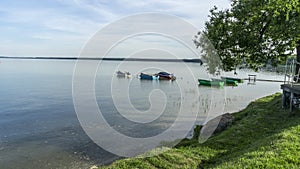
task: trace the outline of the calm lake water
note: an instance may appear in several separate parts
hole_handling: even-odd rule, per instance
[[[119,157],[106,151],[93,142],[81,127],[74,108],[72,92],[73,78],[73,73],[76,61],[48,60],[1,60],[0,71],[0,168],[87,168],[92,165],[99,165],[109,163],[121,157]],[[196,98],[197,102],[192,104],[199,108],[197,119],[185,118],[182,123],[194,122],[200,124],[207,120],[225,112],[236,112],[246,107],[249,102],[261,97],[280,91],[280,83],[270,82],[257,82],[253,85],[246,81],[236,87],[227,86],[222,88],[195,86],[195,78],[210,78],[204,68],[194,63],[185,64],[181,63],[135,62],[101,62],[95,78],[95,93],[98,105],[103,115],[112,128],[125,135],[137,138],[149,137],[154,136],[166,130],[173,124],[182,105],[183,97],[187,94]],[[142,71],[152,73],[165,70],[174,73],[177,77],[177,81],[142,81],[135,76]],[[267,72],[255,73],[245,70],[238,71],[238,77],[246,78],[250,74],[256,74],[259,79],[270,79],[283,80],[283,76]],[[133,76],[129,78],[119,78],[114,75],[115,70],[125,70],[131,72]],[[156,114],[154,110],[158,109],[161,102],[165,103],[162,114]],[[124,116],[130,119],[137,119],[148,123],[139,123],[128,120]],[[81,72],[82,80],[91,75]],[[96,61],[85,61],[87,70],[90,63]],[[234,76],[232,71],[224,75]],[[121,91],[126,91],[129,96],[123,95]],[[141,115],[140,112],[146,112],[150,109],[148,113]],[[132,114],[132,108],[138,110]]]

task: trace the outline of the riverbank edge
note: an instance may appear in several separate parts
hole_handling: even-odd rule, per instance
[[[103,168],[174,168],[256,168],[296,168],[300,166],[300,114],[298,110],[292,113],[287,110],[281,108],[281,94],[278,93],[255,100],[252,102],[243,110],[233,113],[234,119],[233,123],[225,130],[212,136],[204,143],[199,143],[198,139],[201,126],[195,128],[194,137],[191,139],[183,139],[177,146],[170,149],[163,153],[154,156],[141,158],[137,157],[118,160],[110,165],[100,167]]]

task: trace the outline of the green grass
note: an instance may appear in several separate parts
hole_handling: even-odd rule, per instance
[[[177,146],[161,154],[152,157],[136,158],[130,158],[117,161],[110,165],[103,168],[126,168],[130,169],[135,168],[194,168],[279,168],[300,168],[300,111],[292,113],[281,108],[281,94],[277,94],[256,100],[251,103],[246,109],[234,114],[235,118],[233,125],[222,132],[212,137],[202,144],[198,143],[198,134],[191,140],[185,139],[180,142]],[[197,127],[195,133],[199,133],[200,127]]]

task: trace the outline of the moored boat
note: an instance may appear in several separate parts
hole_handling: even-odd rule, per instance
[[[198,79],[199,85],[210,86],[216,86],[220,87],[224,86],[224,81],[215,81],[203,79]]]
[[[157,80],[160,78],[158,76],[150,74],[142,73],[139,75],[140,79],[145,80]]]
[[[160,73],[152,74],[142,73],[139,75],[140,79],[147,80],[173,80],[171,81],[176,80],[176,77],[172,74],[165,72],[158,72]]]
[[[159,78],[159,80],[173,80],[171,81],[176,80],[176,77],[172,74],[165,72],[160,72],[156,74]]]
[[[121,71],[117,71],[116,73],[117,77],[130,77],[131,74],[130,73],[125,71],[126,72]]]
[[[223,83],[227,86],[238,86],[238,81],[230,79],[221,79],[212,78],[211,77],[212,81],[220,81],[225,82]]]
[[[221,79],[225,79],[227,82],[227,80],[236,81],[239,83],[243,83],[244,81],[244,80],[240,78],[226,77],[221,77]]]

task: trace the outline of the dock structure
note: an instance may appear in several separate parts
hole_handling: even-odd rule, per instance
[[[251,79],[254,83],[256,81],[256,77],[257,75],[252,74],[248,74],[248,79],[250,83]]]
[[[293,84],[295,85],[287,84],[282,84],[281,87],[282,91],[283,89],[282,102],[282,107],[285,108],[290,108],[290,111],[292,111],[295,106],[300,106],[300,84]]]
[[[297,106],[299,109],[300,107],[300,81],[299,77],[300,73],[300,63],[294,60],[290,61],[287,61],[284,79],[284,84],[281,85],[281,89],[283,90],[282,101],[282,107],[285,108],[290,108],[290,111],[293,111],[293,108]]]
[[[247,78],[248,82],[248,85],[255,85],[256,83],[256,75],[252,74],[248,74],[248,80]]]

